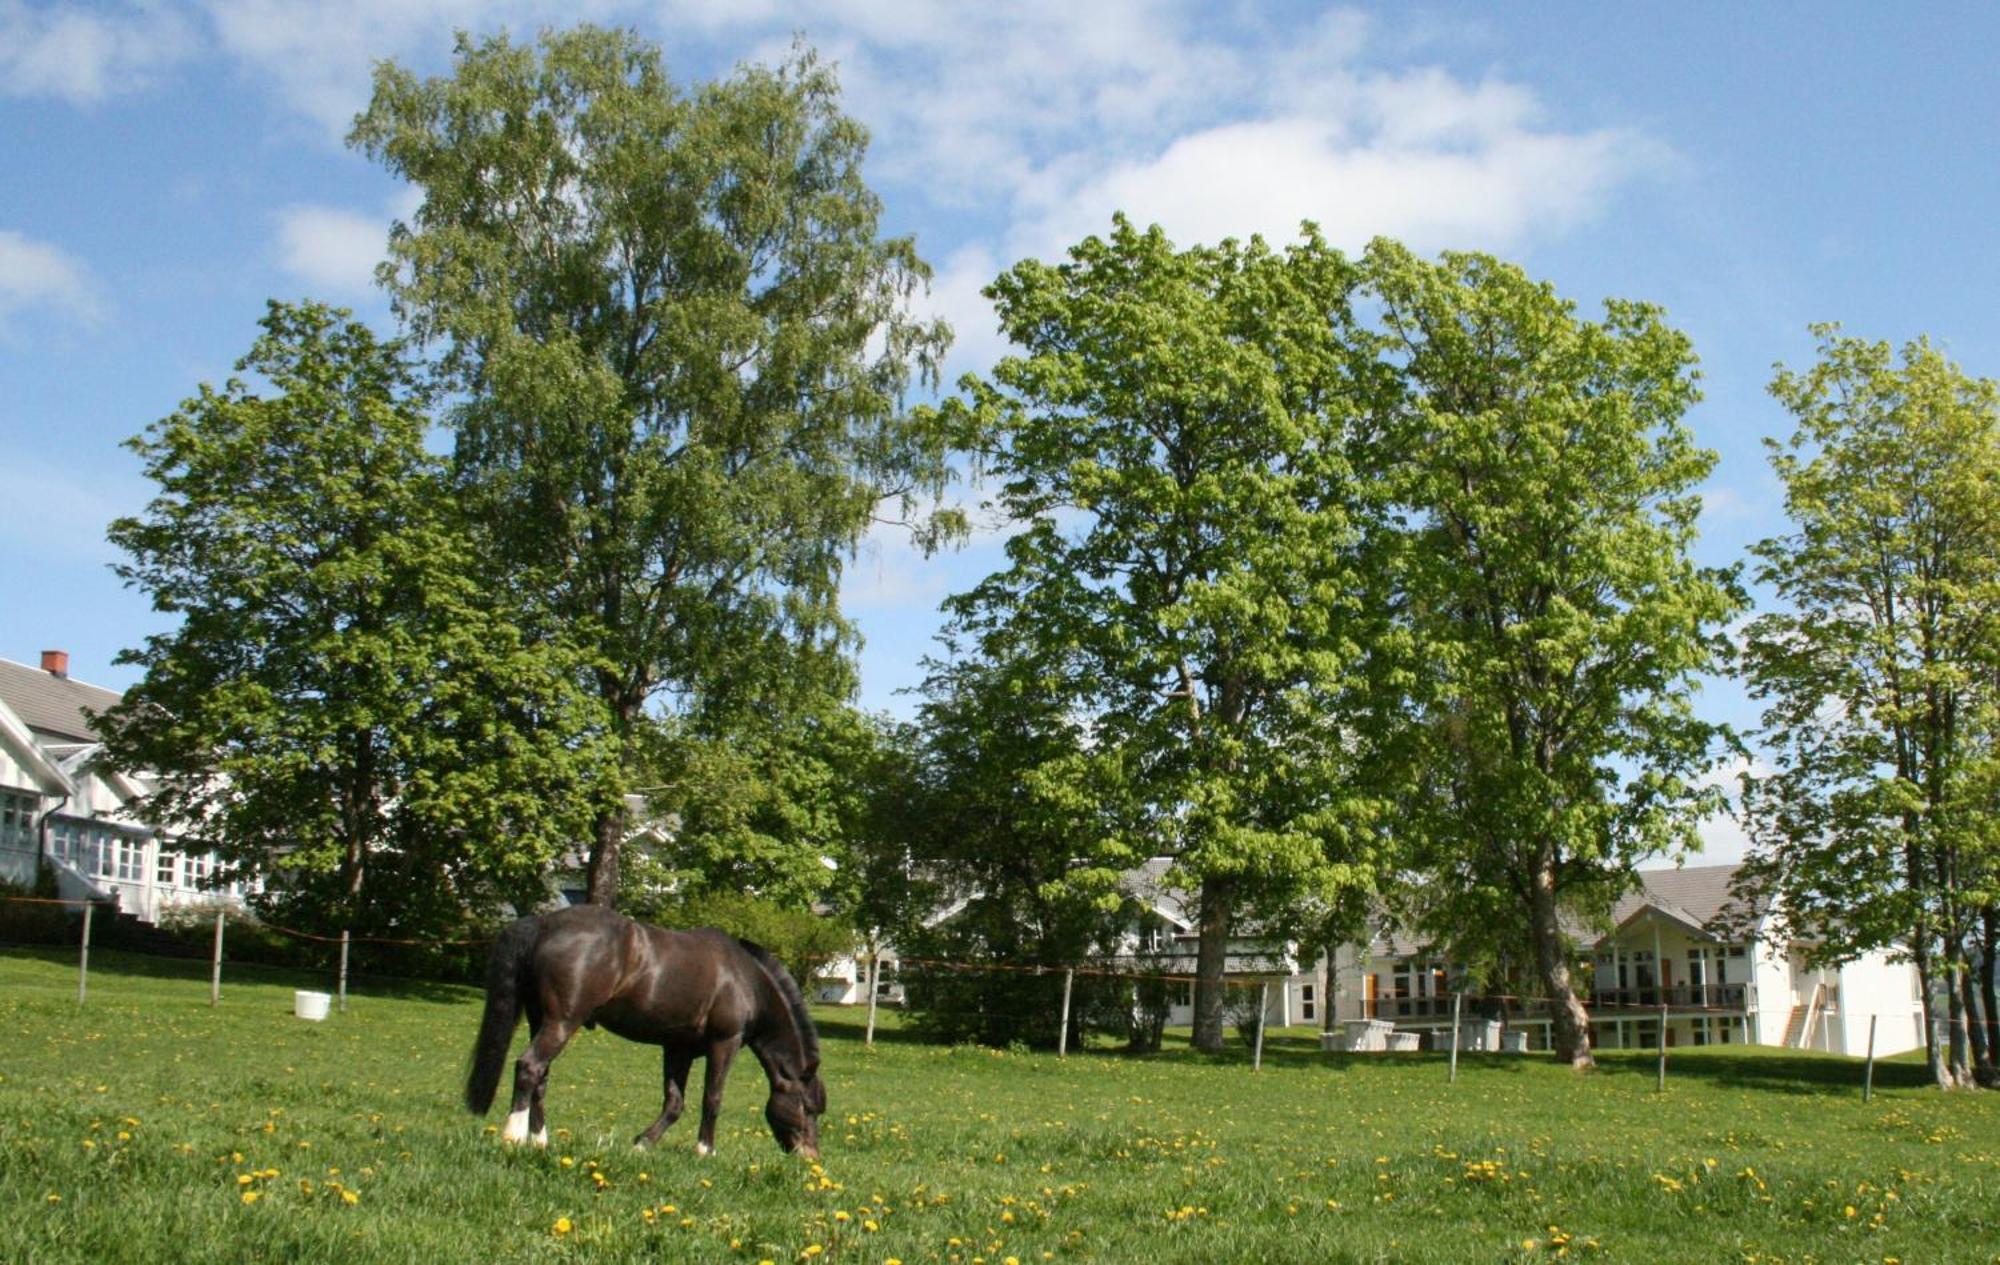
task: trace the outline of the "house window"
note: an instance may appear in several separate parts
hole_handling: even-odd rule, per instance
[[[179,864],[179,854],[163,849],[159,852],[156,867],[156,883],[161,886],[176,886],[179,882],[178,870]]]
[[[1192,986],[1190,982],[1184,980],[1171,982],[1169,989],[1169,1004],[1173,1007],[1191,1007],[1193,1003]]]
[[[26,851],[33,851],[35,844],[34,833],[36,798],[19,792],[0,790],[0,845]]]
[[[142,840],[123,835],[114,837],[113,848],[115,859],[115,877],[122,881],[141,881],[143,877],[144,845]]]
[[[1302,1019],[1309,1021],[1315,1019],[1315,988],[1313,984],[1307,983],[1301,985],[1300,992]]]

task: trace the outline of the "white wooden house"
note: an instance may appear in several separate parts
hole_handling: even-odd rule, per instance
[[[140,781],[104,768],[98,759],[103,747],[85,711],[104,711],[119,699],[118,693],[71,679],[65,652],[44,651],[39,668],[0,658],[0,879],[25,886],[35,881],[39,859],[53,871],[61,897],[113,901],[120,910],[152,923],[170,906],[240,901],[240,885],[218,890],[207,885],[217,863],[210,850],[188,847],[142,820],[137,808],[148,788]]]
[[[1743,909],[1733,892],[1734,864],[1640,871],[1640,888],[1615,904],[1607,932],[1571,929],[1589,944],[1590,968],[1580,980],[1591,1016],[1591,1042],[1601,1048],[1658,1048],[1665,1008],[1665,1043],[1670,1047],[1733,1043],[1804,1048],[1849,1055],[1865,1054],[1872,1019],[1878,1056],[1922,1046],[1922,1007],[1915,968],[1880,950],[1839,966],[1813,966],[1807,961],[1810,945],[1778,936],[1771,908]],[[1450,1032],[1454,975],[1448,963],[1403,936],[1381,935],[1365,945],[1345,947],[1337,958],[1336,1026],[1358,1032],[1371,1021],[1421,1033]],[[1507,1025],[1527,1034],[1529,1048],[1547,1048],[1549,1020],[1532,1004],[1505,1007]],[[1475,998],[1467,1002],[1480,1022],[1502,1012],[1502,1006]]]

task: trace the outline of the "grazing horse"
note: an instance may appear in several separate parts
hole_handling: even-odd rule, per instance
[[[550,1064],[580,1026],[598,1026],[631,1040],[663,1046],[665,1091],[661,1115],[634,1142],[649,1147],[683,1112],[687,1076],[695,1057],[707,1058],[697,1153],[712,1154],[723,1087],[733,1056],[747,1044],[771,1082],[765,1117],[781,1148],[817,1159],[818,1117],[826,1109],[817,1034],[797,984],[768,950],[715,930],[669,931],[632,921],[604,907],[585,905],[518,920],[501,932],[489,959],[486,1004],[465,1091],[466,1107],[483,1116],[492,1103],[519,1016],[525,1009],[532,1040],[519,1059],[504,1140],[547,1145],[543,1101]]]

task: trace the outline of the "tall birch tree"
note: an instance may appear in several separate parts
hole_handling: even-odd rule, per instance
[[[851,686],[837,589],[845,559],[878,514],[916,510],[947,476],[944,451],[902,411],[902,392],[935,363],[949,331],[911,315],[909,301],[930,275],[910,239],[881,233],[881,205],[862,177],[866,130],[841,111],[834,73],[803,50],[774,67],[745,66],[721,81],[685,88],[670,79],[657,48],[628,32],[581,27],[525,44],[460,37],[451,75],[427,80],[385,63],[349,140],[423,195],[411,220],[395,225],[380,276],[413,336],[439,351],[439,368],[459,400],[451,413],[460,486],[497,541],[496,576],[549,624],[573,630],[594,652],[590,679],[628,753],[650,707],[702,708],[719,694],[780,697],[788,689],[835,696]],[[589,899],[615,904],[626,814],[611,808],[595,822],[589,864]],[[954,520],[933,515],[919,529],[948,531]]]

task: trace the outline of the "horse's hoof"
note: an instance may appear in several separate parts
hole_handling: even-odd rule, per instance
[[[699,1156],[708,1156],[714,1154],[714,1148],[705,1142],[697,1142],[695,1149],[695,1153]]]
[[[533,1134],[530,1140],[537,1149],[547,1149],[549,1138],[548,1130],[544,1127]]]

